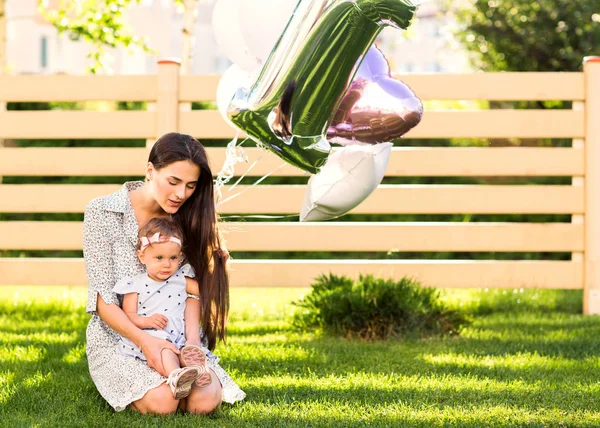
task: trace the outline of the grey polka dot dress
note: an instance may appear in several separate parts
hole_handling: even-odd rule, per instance
[[[185,264],[165,281],[155,281],[149,277],[147,273],[138,274],[132,278],[128,277],[118,281],[112,291],[122,296],[134,292],[137,296],[137,314],[144,317],[148,317],[154,314],[164,315],[167,319],[167,326],[163,329],[150,328],[145,330],[151,336],[171,342],[180,349],[186,344],[184,315],[187,295],[186,290],[186,277],[196,277],[190,264]],[[122,335],[116,350],[123,355],[146,360],[145,356],[137,345]]]
[[[116,348],[121,337],[100,319],[96,311],[97,296],[100,295],[107,304],[122,305],[122,297],[112,290],[119,279],[135,276],[144,273],[144,268],[136,256],[138,225],[128,192],[145,184],[142,182],[126,182],[120,190],[110,195],[94,199],[86,207],[83,232],[83,248],[88,284],[88,295],[87,312],[92,315],[86,331],[86,351],[90,375],[102,397],[117,411],[123,410],[131,403],[143,397],[149,390],[158,387],[167,379],[147,365],[146,361],[119,353]],[[221,382],[224,402],[233,403],[244,399],[245,394],[219,364],[219,358],[203,346],[207,356],[207,364],[215,373]]]

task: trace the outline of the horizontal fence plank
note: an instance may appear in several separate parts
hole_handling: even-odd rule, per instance
[[[95,148],[75,147],[71,148],[53,147],[39,147],[17,148],[6,147],[0,149],[0,176],[137,176],[143,177],[145,173],[145,168],[148,158],[148,149],[142,148],[118,147]]]
[[[222,228],[230,251],[422,251],[488,252],[519,251],[561,252],[583,251],[583,225],[567,223],[386,223],[251,223],[223,223]],[[45,221],[35,222],[13,222],[0,222],[0,250],[82,250],[82,223]]]
[[[582,214],[584,209],[583,187],[544,185],[413,185],[382,185],[361,204],[350,212],[358,214],[442,214],[463,213],[486,214]],[[119,189],[120,185],[0,185],[0,213],[22,213],[83,212],[88,202],[93,198],[111,193]],[[287,214],[299,212],[306,189],[305,185],[262,185],[257,187],[237,186],[231,193],[228,186],[223,189],[223,198],[238,195],[217,208],[221,214],[243,213],[248,214]]]
[[[422,100],[584,100],[584,75],[579,72],[506,72],[504,73],[434,74],[396,74],[395,77],[407,83]],[[0,80],[0,101],[30,101],[35,102],[104,100],[145,101],[157,100],[157,75],[121,76],[76,76],[58,75],[56,76],[3,76]],[[215,100],[220,75],[180,76],[179,98],[182,102]]]
[[[406,134],[406,138],[424,139],[429,138],[584,138],[584,112],[572,110],[480,110],[478,111],[426,111],[420,124]],[[237,132],[221,118],[219,111],[213,110],[196,110],[188,112],[181,112],[179,122],[181,132],[192,135],[198,138],[233,138]]]
[[[104,112],[80,111],[9,111],[0,113],[0,138],[25,139],[64,139],[69,138],[92,139],[151,138],[156,136],[156,113],[144,111],[126,111]]]
[[[28,76],[1,76],[0,81],[0,101],[15,102],[43,102],[64,101],[73,102],[98,100],[121,101],[152,101],[157,99],[157,75],[97,76],[57,75],[53,76]]]
[[[482,110],[480,111],[428,111],[423,117],[422,123],[407,134],[408,138],[584,138],[584,112],[573,110]],[[0,113],[0,138],[43,139],[75,138],[155,138],[156,120],[156,113],[143,111],[92,112],[88,111],[9,111]],[[236,131],[227,124],[216,110],[196,110],[179,113],[179,131],[201,139],[229,139],[235,137]]]
[[[386,176],[410,177],[419,176],[563,176],[584,175],[584,151],[580,149],[537,147],[496,147],[492,148],[472,147],[431,148],[427,147],[394,148],[386,172]],[[0,176],[14,175],[37,176],[103,176],[142,175],[149,154],[145,148],[3,148],[0,157]],[[250,162],[235,165],[236,175],[242,175],[254,162],[258,161],[246,175],[258,177],[271,173],[275,176],[307,176],[305,172],[288,164],[281,168],[285,161],[270,152],[254,147],[249,142],[244,148]],[[213,173],[217,174],[225,161],[225,148],[208,148],[207,150]]]
[[[584,77],[582,72],[501,72],[503,73],[433,74],[395,74],[395,77],[409,85],[421,100],[565,100],[583,100],[585,96],[584,89]],[[203,76],[181,76],[181,83],[180,98],[185,101],[216,99],[216,89],[220,76],[216,75],[205,75]]]
[[[181,102],[204,101],[216,101],[217,87],[222,75],[217,74],[209,74],[207,75],[183,75],[179,77],[179,98]]]
[[[581,289],[583,285],[583,263],[564,261],[420,261],[387,260],[383,261],[349,260],[340,261],[333,260],[232,260],[230,276],[232,286],[270,287],[308,287],[317,276],[331,272],[355,277],[362,273],[398,279],[406,275],[420,280],[424,285],[443,288],[532,288],[555,289]],[[83,259],[0,258],[0,285],[86,285],[86,280]]]
[[[453,252],[474,251],[583,251],[584,226],[565,223],[536,224],[532,223],[414,223],[410,222],[388,223],[242,223],[224,223],[223,228],[230,250],[235,251],[418,251],[426,252],[447,251]]]

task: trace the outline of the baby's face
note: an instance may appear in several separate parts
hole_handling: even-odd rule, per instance
[[[177,243],[168,241],[169,242],[154,243],[146,248],[143,252],[138,251],[139,257],[142,263],[146,265],[146,269],[149,276],[153,279],[159,281],[163,281],[167,279],[177,271],[181,255],[181,248]]]

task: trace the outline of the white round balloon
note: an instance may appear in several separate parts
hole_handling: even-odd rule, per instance
[[[249,87],[250,81],[250,74],[246,71],[236,64],[232,64],[223,74],[220,79],[217,87],[216,100],[217,107],[221,115],[225,121],[237,130],[234,124],[230,120],[227,114],[227,110],[232,99],[238,90]]]
[[[333,152],[318,174],[314,175],[310,178],[300,214],[300,221],[319,221],[328,220],[339,217],[357,206],[373,192],[381,182],[384,176],[391,153],[392,143],[383,143],[374,145],[358,145],[346,146]]]
[[[297,5],[298,0],[241,0],[240,26],[241,32],[244,42],[252,56],[263,65],[267,60],[276,43],[279,39],[290,19]]]
[[[212,22],[213,32],[215,40],[221,51],[225,55],[234,63],[246,70],[251,71],[260,66],[260,62],[253,56],[245,42],[241,30],[240,22],[243,18],[240,14],[242,0],[218,0],[213,9]]]
[[[222,52],[226,56],[235,64],[247,71],[252,72],[261,67],[267,59],[290,19],[299,0],[217,0],[213,10],[212,23],[215,39]]]

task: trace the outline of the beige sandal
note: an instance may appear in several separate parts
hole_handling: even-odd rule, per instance
[[[190,394],[193,383],[205,372],[199,367],[187,367],[175,369],[171,372],[166,382],[171,388],[173,395],[176,400],[179,400],[186,397]]]
[[[209,386],[212,382],[212,377],[209,369],[206,363],[206,355],[202,348],[196,345],[186,345],[180,349],[180,354],[179,356],[181,367],[199,367],[202,371],[196,381],[196,385],[201,388]]]

